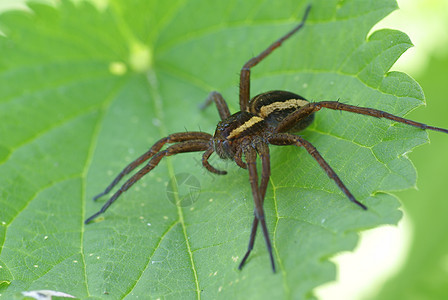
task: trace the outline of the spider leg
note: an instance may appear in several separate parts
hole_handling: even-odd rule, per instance
[[[266,143],[261,143],[256,146],[262,162],[262,176],[259,191],[260,189],[260,193],[262,204],[263,205],[268,183],[270,176],[270,163],[269,148]],[[254,244],[259,221],[256,217],[254,217],[250,237],[248,248],[238,268],[241,270],[253,249]],[[273,262],[273,258],[272,253],[270,253],[271,259],[271,264],[272,262],[274,273],[275,271],[275,266]]]
[[[243,149],[239,148],[238,149],[233,159],[234,159],[235,162],[240,168],[247,169],[247,164],[243,161],[242,156],[242,150]]]
[[[303,147],[317,162],[326,173],[336,184],[348,198],[351,201],[359,206],[365,210],[368,208],[363,204],[355,199],[355,198],[341,180],[333,169],[329,165],[320,154],[317,150],[312,144],[301,137],[292,134],[284,133],[278,133],[273,135],[269,139],[269,143],[276,145],[295,145],[299,147]]]
[[[245,155],[249,173],[249,177],[255,206],[254,214],[255,212],[255,217],[261,224],[263,233],[268,251],[270,256],[271,264],[273,270],[275,273],[275,265],[272,251],[272,247],[266,223],[265,218],[263,207],[263,202],[262,195],[258,186],[258,177],[256,163],[256,157],[257,155],[255,150],[250,146],[245,149]],[[265,165],[264,169],[267,167]],[[252,235],[250,239],[252,240]]]
[[[199,132],[184,132],[180,133],[175,133],[161,139],[154,144],[150,149],[128,165],[123,169],[106,189],[101,193],[97,195],[93,198],[94,201],[106,194],[110,192],[113,187],[126,175],[133,171],[137,167],[160,151],[161,148],[167,143],[172,143],[183,142],[189,140],[209,140],[213,137],[207,133]]]
[[[338,102],[339,101],[322,101],[320,102],[310,103],[293,113],[286,117],[283,121],[279,123],[276,129],[277,132],[285,132],[292,128],[297,121],[302,119],[307,116],[323,108],[329,108],[327,109],[346,111],[359,114],[371,116],[378,118],[383,118],[391,120],[397,122],[402,123],[422,129],[426,130],[430,130],[448,133],[447,129],[431,126],[425,124],[400,117],[383,111],[371,108],[354,106]]]
[[[108,208],[123,192],[127,191],[130,187],[158,165],[162,158],[166,156],[171,156],[179,153],[203,151],[209,148],[209,140],[188,140],[172,145],[165,150],[159,152],[154,155],[146,165],[142,168],[122,185],[120,189],[105,203],[99,211],[88,218],[84,223],[87,224],[101,214],[105,212]]]
[[[225,171],[219,170],[212,166],[208,161],[209,158],[214,151],[212,147],[211,147],[205,151],[202,158],[202,164],[207,170],[211,172],[220,175],[224,175],[228,173]]]
[[[244,64],[241,70],[240,75],[240,88],[239,90],[240,108],[241,111],[248,111],[248,104],[250,97],[250,76],[251,68],[255,66],[271,53],[277,48],[282,45],[282,43],[295,33],[301,29],[304,25],[308,16],[309,12],[311,8],[311,5],[308,5],[302,18],[301,23],[296,26],[296,27],[276,41],[258,55],[252,58]]]
[[[205,101],[200,107],[201,110],[203,110],[207,107],[213,102],[214,102],[218,110],[221,120],[223,120],[227,118],[231,115],[227,104],[225,100],[222,95],[218,92],[214,91],[212,91],[209,95]]]

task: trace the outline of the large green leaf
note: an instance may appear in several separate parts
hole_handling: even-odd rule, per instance
[[[1,223],[0,288],[2,295],[18,295],[24,291],[44,289],[63,292],[82,298],[106,296],[111,299],[142,297],[191,298],[310,298],[313,288],[335,278],[335,267],[326,259],[337,252],[353,249],[357,240],[357,231],[386,223],[396,223],[400,217],[398,200],[388,192],[414,186],[416,174],[405,153],[427,140],[426,132],[387,121],[332,111],[321,111],[303,136],[314,144],[360,201],[370,208],[364,212],[349,201],[304,150],[292,147],[272,148],[272,176],[266,199],[265,208],[279,272],[272,274],[267,253],[261,235],[245,268],[239,272],[237,266],[247,247],[253,207],[247,172],[229,162],[211,161],[230,173],[226,176],[209,175],[200,165],[200,154],[184,154],[168,159],[118,200],[98,222],[85,226],[82,221],[103,205],[91,201],[121,169],[161,137],[169,133],[200,129],[212,133],[219,117],[213,107],[202,112],[197,108],[211,90],[221,91],[234,112],[238,107],[238,72],[244,62],[299,22],[307,2],[294,0],[270,1],[137,1],[113,0],[100,10],[87,3],[75,4],[64,0],[56,8],[39,4],[29,4],[31,11],[3,13],[0,17],[1,29],[6,36],[0,37],[0,182]],[[315,0],[306,27],[253,70],[252,95],[272,89],[284,89],[298,93],[311,100],[340,100],[347,103],[378,108],[401,116],[423,103],[423,94],[418,84],[404,74],[387,70],[411,44],[407,36],[399,31],[383,30],[367,35],[373,25],[397,7],[395,1],[337,1]],[[168,180],[178,173],[188,173],[197,178],[201,187],[197,201],[188,206],[175,206],[167,198]]]
[[[448,148],[448,140],[445,135],[434,133],[431,137],[431,147],[422,147],[415,150],[411,155],[419,171],[418,190],[410,190],[400,193],[404,200],[404,207],[412,223],[412,238],[405,264],[397,275],[384,285],[381,292],[375,299],[443,299],[448,297],[448,279],[446,275],[448,268],[448,240],[446,236],[446,230],[448,223],[446,216],[448,209],[448,199],[445,186],[448,175],[448,158],[445,153]],[[448,91],[446,70],[448,69],[448,44],[446,44],[445,51],[439,56],[431,58],[424,72],[418,75],[419,81],[425,89],[425,93],[431,104],[424,110],[419,110],[411,114],[413,118],[427,119],[440,126],[448,127],[448,120],[446,116],[448,105],[446,98]]]

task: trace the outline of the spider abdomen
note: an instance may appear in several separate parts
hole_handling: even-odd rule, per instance
[[[271,91],[260,94],[252,98],[249,102],[249,112],[264,119],[269,126],[275,127],[287,116],[309,103],[306,99],[299,95],[290,92],[275,90],[276,91]],[[309,125],[310,125],[314,118],[314,113],[299,121],[288,131],[291,132],[297,132],[303,130]]]

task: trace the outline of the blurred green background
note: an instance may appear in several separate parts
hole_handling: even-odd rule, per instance
[[[384,274],[378,280],[383,281],[389,276],[386,282],[373,291],[366,292],[358,291],[355,298],[372,299],[448,299],[448,238],[445,233],[448,228],[448,193],[446,189],[448,185],[448,137],[440,133],[430,132],[431,143],[417,148],[409,155],[418,171],[417,189],[395,193],[402,200],[405,217],[410,223],[399,234],[409,234],[410,242],[401,253],[403,263],[395,274]],[[387,27],[401,30],[410,36],[416,47],[404,56],[393,69],[403,71],[417,79],[426,94],[427,108],[420,108],[408,115],[408,118],[448,129],[448,35],[446,31],[448,27],[448,0],[400,0],[399,5],[402,9],[394,13],[378,26],[382,28]],[[24,0],[0,0],[0,10],[23,7]],[[344,284],[336,283],[331,293],[317,293],[324,298],[340,299],[337,289],[338,284],[344,288]],[[352,289],[363,289],[363,286],[357,286],[355,281],[350,281]],[[358,278],[367,277],[368,269],[365,274],[355,274]],[[98,0],[93,2],[104,4],[104,0]],[[373,258],[365,256],[365,262]],[[57,2],[48,0],[43,2]]]

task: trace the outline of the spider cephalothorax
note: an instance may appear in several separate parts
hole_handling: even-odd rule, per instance
[[[120,195],[146,174],[156,167],[163,157],[185,152],[195,152],[204,151],[202,158],[202,164],[209,171],[223,176],[227,171],[219,170],[209,164],[208,160],[215,151],[222,159],[231,159],[240,167],[248,170],[255,210],[248,249],[239,266],[241,270],[253,247],[257,229],[260,222],[269,253],[273,271],[275,271],[275,264],[270,240],[263,209],[263,204],[270,175],[269,145],[277,145],[281,146],[292,145],[304,148],[317,162],[326,173],[349,199],[363,209],[368,209],[365,205],[357,201],[335,172],[328,164],[313,145],[298,135],[292,134],[304,129],[313,121],[314,113],[324,108],[351,112],[399,122],[423,129],[427,129],[447,133],[447,129],[430,126],[371,108],[354,106],[333,101],[310,102],[300,96],[290,92],[282,91],[272,91],[260,94],[250,100],[250,70],[304,25],[310,9],[308,5],[301,23],[288,33],[272,44],[257,56],[252,58],[242,67],[240,75],[240,93],[239,97],[240,111],[231,115],[224,98],[217,92],[211,92],[203,107],[215,102],[221,120],[218,124],[214,136],[203,132],[189,132],[175,133],[159,140],[145,153],[128,165],[96,199],[106,194],[127,174],[149,159],[147,164],[123,184],[103,206],[99,211],[87,219],[84,223],[88,223],[104,212]],[[260,158],[262,167],[260,180],[259,181],[256,162],[257,154]],[[164,144],[173,144],[162,150]]]
[[[240,150],[242,140],[247,141],[253,136],[258,136],[264,132],[267,124],[266,121],[259,117],[246,112],[238,112],[218,123],[213,139],[213,150],[223,159],[233,159],[238,152],[241,156],[241,152]]]
[[[306,99],[296,94],[285,91],[270,91],[256,96],[249,101],[248,111],[240,111],[226,118],[218,123],[213,139],[213,150],[223,159],[234,159],[236,155],[239,159],[242,153],[241,149],[249,145],[254,145],[262,141],[267,142],[272,135],[277,132],[276,128],[285,117],[298,110],[309,103]],[[298,132],[310,125],[314,118],[313,112],[306,117],[296,122],[292,128],[287,129],[288,132]]]

